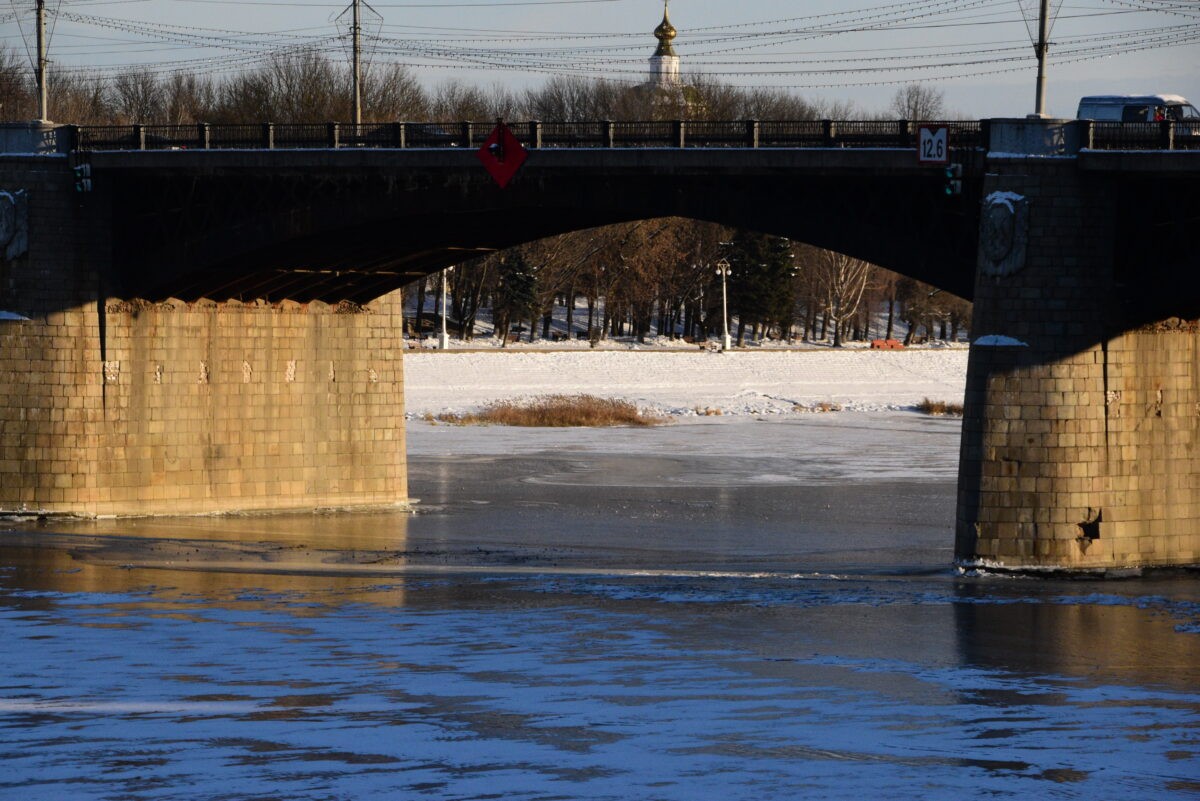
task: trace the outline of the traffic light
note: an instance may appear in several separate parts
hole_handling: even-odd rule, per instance
[[[75,190],[78,192],[92,192],[91,166],[87,163],[77,165],[73,168],[75,184]]]
[[[962,179],[963,169],[962,164],[957,163],[953,163],[945,166],[945,180],[944,191],[947,196],[961,195],[962,191]]]

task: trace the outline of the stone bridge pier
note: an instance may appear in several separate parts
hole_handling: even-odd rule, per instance
[[[1189,233],[1195,226],[1194,176],[1171,175],[1183,162],[1157,164],[1152,171],[1085,152],[1073,158],[990,157],[984,191],[978,268],[960,464],[956,554],[962,564],[1022,569],[1102,570],[1196,564],[1200,556],[1200,343],[1196,323],[1195,245]]]
[[[11,256],[0,265],[0,354],[0,511],[88,515],[177,514],[405,504],[407,500],[399,294],[365,304],[128,301],[108,296],[111,219],[86,212],[61,159],[34,157],[5,161],[0,186],[25,188],[17,197],[0,195],[0,223],[20,230],[7,241]]]

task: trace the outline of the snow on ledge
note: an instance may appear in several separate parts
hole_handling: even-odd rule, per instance
[[[994,191],[985,198],[984,205],[1003,204],[1008,207],[1009,211],[1015,212],[1014,204],[1024,200],[1024,196],[1014,192],[1008,191]]]
[[[1044,160],[1057,159],[1072,159],[1076,158],[1075,154],[1043,154],[1019,152],[990,151],[986,154],[988,159],[1040,159]]]
[[[986,335],[978,338],[972,344],[974,345],[996,347],[1028,347],[1028,343],[1003,335]]]

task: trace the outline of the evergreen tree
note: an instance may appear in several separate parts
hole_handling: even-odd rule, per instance
[[[789,239],[782,237],[769,237],[768,256],[763,278],[766,288],[765,298],[766,314],[764,322],[767,326],[774,326],[778,328],[781,339],[789,336],[795,307],[796,297],[795,277],[796,273],[792,244]]]
[[[529,320],[531,327],[538,310],[538,275],[521,250],[517,249],[499,264],[498,283],[493,310],[497,319],[496,332],[502,339],[502,343],[506,343],[510,323]]]
[[[741,344],[747,323],[760,328],[765,335],[772,326],[779,326],[782,335],[790,325],[795,298],[793,261],[791,244],[789,239],[739,230],[731,243],[729,259],[732,269],[730,280],[730,298],[731,312],[738,315],[738,343]]]

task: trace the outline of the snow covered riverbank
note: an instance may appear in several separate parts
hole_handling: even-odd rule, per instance
[[[416,351],[405,354],[405,392],[409,416],[467,411],[497,400],[561,393],[582,393],[625,399],[658,413],[683,416],[701,414],[743,415],[792,414],[832,403],[851,411],[904,410],[926,398],[960,403],[964,392],[968,350],[963,347],[904,351],[834,350],[754,350],[725,352],[629,350],[577,351],[542,350]]]

